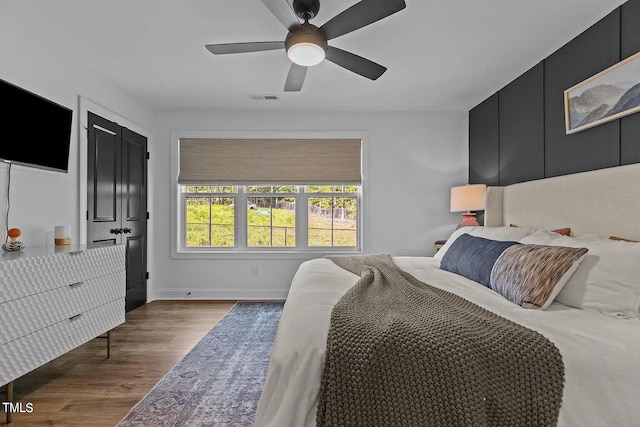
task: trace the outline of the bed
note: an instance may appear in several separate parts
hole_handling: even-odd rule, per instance
[[[640,407],[637,393],[640,382],[640,244],[629,242],[640,240],[640,226],[637,220],[640,207],[640,164],[606,169],[488,189],[485,226],[456,230],[435,257],[391,257],[398,267],[420,281],[469,301],[492,314],[538,333],[557,348],[564,366],[564,381],[556,424],[562,426],[640,426]],[[338,266],[332,259],[320,258],[303,263],[294,277],[279,325],[254,425],[258,427],[315,427],[332,312],[341,299],[351,291],[361,277]],[[543,309],[525,309],[494,290],[462,275],[440,268],[442,261],[451,259],[460,236],[487,239],[492,242],[517,241],[523,246],[540,245],[588,249],[563,276],[564,285],[546,300],[548,305]],[[561,236],[552,230],[571,227],[571,237]],[[628,241],[611,240],[612,235]]]

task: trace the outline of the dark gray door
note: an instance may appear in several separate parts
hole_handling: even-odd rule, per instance
[[[126,248],[127,281],[126,310],[130,311],[146,302],[147,257],[147,141],[145,137],[121,126],[89,112],[88,119],[88,201],[87,229],[88,242],[92,244],[124,244]]]

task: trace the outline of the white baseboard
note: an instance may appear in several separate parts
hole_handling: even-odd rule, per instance
[[[288,294],[288,290],[239,290],[235,289],[223,290],[199,290],[177,289],[171,289],[167,290],[157,290],[153,292],[153,295],[149,295],[149,302],[156,300],[247,300],[285,300]]]

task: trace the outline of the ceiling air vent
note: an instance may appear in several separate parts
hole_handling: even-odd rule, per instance
[[[251,94],[253,95],[249,95],[252,100],[277,100],[279,99],[277,95],[271,95],[255,94]]]

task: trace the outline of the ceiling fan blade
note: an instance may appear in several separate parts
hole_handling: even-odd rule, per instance
[[[320,29],[323,30],[328,40],[335,38],[371,24],[395,13],[405,8],[406,4],[404,0],[362,0],[334,17],[324,24]]]
[[[213,54],[228,54],[252,52],[273,50],[284,49],[285,45],[283,41],[271,41],[267,42],[251,42],[235,43],[213,44],[204,46]]]
[[[333,47],[329,47],[326,54],[326,59],[332,62],[357,74],[361,75],[370,79],[375,80],[381,76],[387,69],[387,68],[360,56],[338,48]]]
[[[284,92],[291,92],[300,91],[302,87],[307,73],[308,67],[301,66],[294,63],[292,63],[285,83]]]
[[[261,0],[264,4],[281,23],[289,30],[294,26],[300,25],[295,13],[287,0]]]

